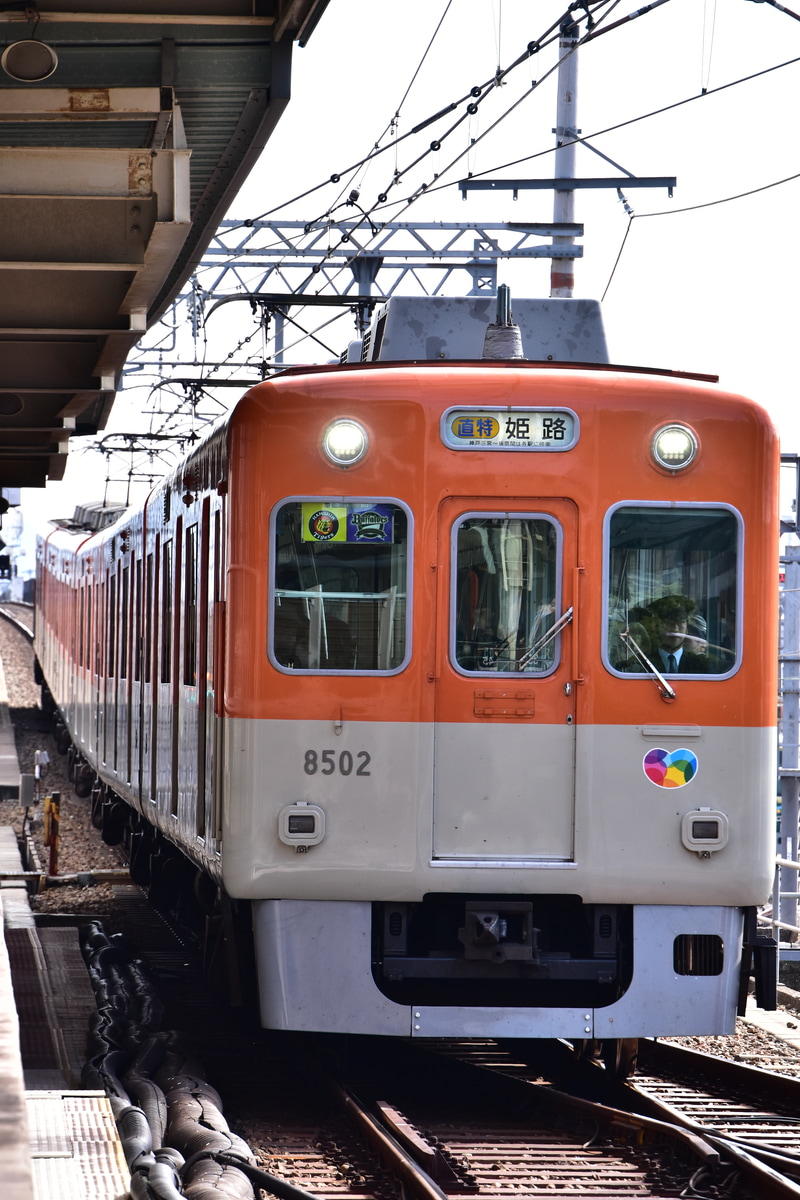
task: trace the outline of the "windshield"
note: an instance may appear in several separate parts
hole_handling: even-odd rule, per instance
[[[637,647],[658,670],[666,675],[722,675],[736,667],[738,654],[737,613],[740,543],[739,524],[736,514],[726,508],[627,506],[616,509],[609,520],[607,582],[607,663],[621,673],[647,674],[647,667],[635,653]]]
[[[559,617],[557,580],[560,543],[559,528],[553,520],[544,516],[471,514],[461,519],[454,531],[454,577],[451,657],[456,666],[465,672],[516,673],[521,671],[542,674],[553,670],[556,661],[557,641],[544,638]]]
[[[373,500],[337,502],[316,500],[287,502],[278,509],[274,524],[270,635],[271,658],[280,667],[291,671],[390,672],[401,669],[407,657],[408,521],[406,510],[395,503]]]

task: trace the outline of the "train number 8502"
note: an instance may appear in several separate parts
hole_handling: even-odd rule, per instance
[[[324,750],[320,752],[311,748],[305,752],[304,765],[304,770],[307,775],[313,775],[318,772],[324,775],[330,775],[337,773],[343,776],[354,774],[358,776],[370,776],[372,772],[368,768],[372,758],[369,753],[363,750],[354,754],[347,750],[339,751],[338,756],[334,750]]]

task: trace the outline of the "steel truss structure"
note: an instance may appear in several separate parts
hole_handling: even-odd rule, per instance
[[[337,223],[288,221],[223,222],[202,259],[203,292],[212,300],[238,287],[250,292],[283,290],[292,296],[329,287],[342,297],[353,291],[369,293],[374,285],[382,298],[410,285],[426,294],[438,294],[455,274],[467,274],[471,294],[496,291],[497,260],[519,258],[552,258],[555,247],[534,240],[559,236],[577,237],[583,234],[583,225],[546,222],[394,222],[377,225],[366,215],[362,219]],[[582,246],[573,246],[569,257],[582,257]]]
[[[583,256],[581,245],[557,246],[543,239],[583,236],[583,224],[550,222],[396,222],[377,225],[367,216],[347,221],[223,221],[191,279],[157,327],[141,343],[125,371],[127,389],[156,373],[166,388],[181,396],[169,420],[154,423],[161,434],[168,425],[177,441],[187,436],[189,414],[193,429],[220,415],[217,402],[206,412],[211,389],[233,387],[242,389],[292,361],[309,360],[309,343],[329,356],[338,356],[352,333],[352,326],[333,344],[325,340],[325,329],[350,312],[360,333],[367,327],[373,308],[394,294],[444,295],[456,282],[460,294],[495,294],[499,260]],[[235,336],[213,314],[237,302],[245,302],[253,312],[244,335],[240,312],[234,324]],[[218,337],[238,341],[227,356],[207,355],[207,342]],[[140,447],[148,444],[147,434],[141,434]],[[159,402],[158,414],[167,417]]]
[[[455,277],[463,277],[462,295],[496,292],[498,260],[552,258],[557,249],[540,239],[583,236],[583,225],[548,222],[393,222],[377,226],[367,216],[351,221],[223,221],[188,284],[163,322],[174,331],[188,326],[197,343],[203,323],[220,303],[237,298],[249,300],[261,318],[277,314],[273,362],[283,364],[282,329],[288,311],[321,303],[355,310],[359,327],[363,329],[373,306],[397,292],[430,295],[442,294]],[[145,338],[142,351],[132,362],[132,369],[140,372],[153,340]],[[582,257],[582,246],[569,246],[569,257]],[[234,357],[225,360],[230,369],[244,363]]]

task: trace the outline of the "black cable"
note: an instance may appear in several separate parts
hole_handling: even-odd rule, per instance
[[[782,63],[774,65],[763,70],[727,83],[705,92],[685,98],[672,104],[664,106],[656,110],[652,110],[616,124],[594,132],[586,137],[578,138],[574,139],[575,143],[588,142],[590,140],[639,122],[654,116],[659,115],[700,99],[704,96],[715,94],[744,83],[750,82],[756,79],[773,72],[795,64],[800,60],[800,58],[793,58]],[[554,152],[554,147],[549,147],[546,149],[524,157],[519,159],[513,160],[501,165],[495,166],[481,172],[477,172],[474,177],[479,178],[492,172],[501,170],[530,161]],[[435,186],[433,184],[425,185],[403,201],[393,202],[400,203],[407,207],[425,191],[432,192],[455,186],[453,183],[445,183]],[[620,256],[624,247],[630,227],[629,226],[622,244],[620,250],[615,266],[612,270],[612,274],[606,287],[606,292],[610,283],[619,261]],[[264,218],[256,218],[251,220],[243,221],[239,227],[245,227],[254,224],[255,220],[259,220]],[[480,137],[482,137],[489,133],[508,113],[506,113],[488,130]],[[526,54],[516,61],[516,63],[511,65],[510,70],[521,61],[523,61],[530,55]],[[652,5],[640,10],[635,15],[641,15],[653,7]],[[307,195],[325,185],[321,184],[302,195]],[[582,40],[584,42],[590,39],[590,33],[587,33]],[[778,182],[786,182],[795,177],[791,176],[786,179]],[[778,186],[778,183],[767,185],[769,187]],[[403,135],[404,138],[410,136],[411,131],[407,134]],[[726,201],[723,200],[710,203],[723,203]],[[287,205],[281,204],[278,208],[284,207]],[[274,212],[279,209],[273,209],[269,212]],[[596,36],[593,30],[591,36]],[[447,169],[455,163],[450,163]],[[688,210],[673,210],[676,212]],[[657,214],[642,214],[645,215],[659,215]],[[741,195],[746,195],[751,193],[744,193]],[[362,163],[368,161],[366,158]],[[530,90],[525,95],[530,94]],[[737,197],[732,197],[728,199],[733,199]],[[694,206],[698,208],[704,206]],[[454,162],[459,160],[457,157]],[[581,6],[572,6],[576,8]],[[510,108],[508,112],[513,111]],[[754,189],[757,191],[762,189]],[[291,201],[285,203],[293,203]],[[231,228],[237,228],[236,226]]]
[[[487,136],[544,82],[551,75],[557,71],[564,58],[557,61],[539,80],[534,81],[524,94],[511,105],[476,139],[453,159],[449,162],[442,172],[438,172],[436,177],[447,172],[462,158],[473,150],[475,144]],[[553,40],[562,36],[561,27],[572,11],[579,8],[584,11],[587,19],[591,19],[589,4],[581,3],[575,3],[568,9],[566,15],[548,29],[543,37],[547,39],[551,31],[558,26],[559,32],[552,38],[529,43],[525,54],[520,56],[514,63],[493,82],[497,85],[502,81],[502,76]],[[454,124],[439,140],[432,142],[430,148],[405,168],[406,172],[416,165],[431,151],[436,151],[441,148],[441,143],[464,119],[463,115]],[[444,184],[434,189],[428,183],[423,183],[412,195],[402,202],[401,213],[423,194],[427,191],[440,190],[440,188],[454,186],[450,184]],[[588,36],[588,32],[583,38],[576,38],[574,47],[563,57],[568,57],[576,52]],[[622,0],[602,0],[595,8],[607,3],[612,4],[605,17],[620,4]],[[383,205],[387,198],[387,192],[382,192],[378,198],[378,202]],[[392,186],[399,182],[404,172],[395,175]],[[302,282],[301,287],[305,287],[310,281],[308,277]],[[319,272],[319,267],[312,268],[312,274]],[[333,249],[338,249],[341,244],[341,240]],[[483,95],[480,100],[484,100],[488,92]],[[374,211],[378,208],[376,204],[370,212]],[[325,257],[330,257],[330,249]],[[547,152],[554,152],[554,147]],[[592,28],[596,27],[593,23]]]
[[[504,120],[546,79],[557,70],[562,60],[558,60],[555,65],[538,80],[533,82],[523,95],[511,105],[476,139],[447,164],[442,173],[448,171],[466,154],[471,152],[475,145],[495,129]],[[390,188],[396,186],[405,174],[431,153],[439,150],[444,139],[450,135],[478,105],[469,105],[466,110],[440,138],[433,141],[428,149],[420,155],[401,172],[396,171],[390,186],[379,194],[377,203],[371,210],[367,210],[368,215],[377,208],[378,203],[382,205],[386,202]],[[548,44],[548,40],[541,40],[529,43],[525,53],[492,81],[492,87],[497,87],[502,82],[502,78],[522,62]],[[579,4],[571,6],[563,17],[546,31],[543,39],[548,39],[548,34],[558,25],[559,31],[554,37],[561,38],[560,28],[565,19],[569,17],[573,9],[577,7],[585,10],[588,17],[588,6]],[[429,188],[429,184],[423,183],[412,196],[402,202],[401,212]],[[320,271],[318,264],[300,285],[302,291],[311,281],[311,277]],[[607,3],[611,3],[610,13],[622,0],[600,0],[599,7]],[[576,39],[576,44],[568,54],[574,54],[583,39]],[[476,98],[478,103],[482,102],[489,93],[485,91],[482,96]],[[329,248],[324,258],[328,259],[333,251]],[[338,249],[342,244],[341,239],[332,249]]]
[[[706,98],[728,89],[754,80],[778,70],[800,63],[800,55],[793,58],[709,90],[682,99],[662,107],[574,139],[572,143],[565,141],[564,145],[586,143],[607,134]],[[553,153],[555,148],[549,148],[518,159],[512,160],[477,173],[472,178],[477,178],[516,166]],[[444,183],[441,188],[451,187],[456,185]],[[429,191],[439,191],[440,187],[430,187]]]
[[[535,53],[549,45],[552,41],[560,39],[562,35],[562,28],[573,12],[579,10],[584,13],[589,23],[589,32],[597,27],[592,18],[592,11],[611,4],[606,16],[620,4],[622,0],[598,0],[593,6],[586,0],[578,0],[577,4],[573,3],[559,19],[551,24],[540,38],[529,43],[524,53],[520,55],[504,71],[498,71],[495,77],[484,87],[488,89],[481,94],[478,87],[472,89],[471,94],[474,100],[441,137],[433,141],[428,148],[401,171],[397,172],[387,190],[379,194],[377,203],[384,204],[388,197],[388,190],[397,184],[404,175],[431,153],[439,150],[443,141],[460,126],[465,119],[475,113],[479,104],[484,101],[493,89],[501,83],[505,76],[522,63],[526,61]],[[503,113],[466,149],[454,158],[444,169],[446,171],[451,169],[464,155],[473,149],[475,142],[480,141],[495,129],[524,100],[553,73],[557,70],[561,60],[558,61],[540,80],[534,81],[529,89]],[[458,105],[455,103],[442,110],[434,117],[420,123],[400,139],[402,140],[440,116],[444,115]],[[321,264],[315,264],[308,276],[301,283],[297,293],[302,292],[312,280],[313,276],[320,273],[322,269]],[[402,206],[400,211],[410,206],[417,197],[428,188],[428,184],[423,184],[412,197],[400,202]],[[377,236],[378,232],[372,221],[371,212],[376,210],[377,204],[371,210],[360,209],[365,219],[369,221],[373,236]],[[323,255],[322,263],[329,259],[334,250],[339,249],[350,233],[342,236],[338,242]],[[306,232],[310,231],[311,226],[319,224],[332,215],[332,209],[323,214],[314,221],[307,223]],[[241,226],[231,226],[232,229],[251,226],[257,220],[265,219],[261,217],[242,222]],[[574,53],[588,35],[588,31],[583,39],[577,39],[576,45],[570,53]],[[356,169],[377,155],[373,154],[352,168],[347,169]],[[334,275],[333,279],[345,268],[341,267]],[[329,353],[335,352],[320,342]],[[235,353],[242,343],[231,352]],[[339,176],[337,175],[334,180],[338,182]],[[363,252],[359,250],[354,257]],[[659,0],[659,2],[666,2],[666,0]],[[309,332],[308,336],[315,336]],[[277,211],[273,208],[270,212]],[[333,175],[330,181],[334,181]]]
[[[280,1177],[268,1173],[235,1154],[210,1150],[200,1150],[189,1158],[181,1171],[182,1176],[187,1173],[187,1169],[203,1159],[209,1159],[224,1167],[234,1167],[247,1177],[251,1183],[268,1191],[282,1200],[319,1200],[318,1196]]]
[[[558,30],[565,19],[576,9],[586,10],[587,6],[581,2],[571,5],[559,19],[551,24],[541,37],[528,43],[525,51],[500,72],[466,92],[450,105],[440,110],[440,114],[444,115],[467,100],[480,101],[517,67],[528,60],[535,53],[549,45],[560,36],[557,32],[552,38],[553,30]],[[342,176],[358,169],[414,134],[417,129],[428,122],[424,121],[383,148],[372,151],[361,159],[338,172],[334,172],[328,179],[310,188],[291,199],[274,206],[257,217],[245,219],[239,225],[231,228],[252,226],[256,221],[263,220],[275,213],[296,203],[331,183],[339,183]],[[622,0],[595,0],[594,9],[611,3],[615,8]]]
[[[760,193],[796,180],[800,179],[800,172],[790,176],[753,189],[726,197],[681,208],[650,213],[631,214],[620,248],[607,283],[601,298],[601,303],[605,298],[618,266],[634,220],[655,217],[672,216],[732,202]]]
[[[472,116],[494,88],[500,85],[505,77],[518,66],[525,62],[535,53],[561,37],[563,27],[574,11],[579,10],[586,16],[589,32],[597,26],[593,19],[593,11],[610,4],[609,13],[620,4],[622,0],[598,0],[593,6],[590,0],[577,0],[554,22],[548,27],[540,38],[527,44],[526,50],[505,69],[497,71],[495,77],[483,85],[483,91],[478,86],[471,89],[472,102],[468,105],[466,110],[439,139],[434,140],[426,150],[401,171],[395,171],[392,181],[384,192],[379,193],[377,203],[384,204],[388,197],[388,191],[399,183],[403,176],[431,153],[439,150],[443,141],[460,126],[467,116]],[[524,95],[513,104],[486,130],[444,168],[445,171],[450,170],[464,155],[472,150],[477,141],[481,140],[496,128],[528,95],[557,69],[559,64],[557,64],[539,80],[534,82]],[[392,143],[395,147],[398,143],[453,109],[467,97],[462,97],[459,102],[455,102],[432,117],[420,122],[410,131]],[[299,289],[301,293],[311,281],[315,274],[319,274],[322,268],[320,264],[316,264],[300,285]],[[410,206],[413,201],[429,187],[424,183],[412,197],[400,202],[403,206],[400,211]],[[377,208],[377,204],[370,210],[359,209],[369,222],[374,237],[379,233],[371,219],[371,212]],[[261,217],[243,221],[240,226],[232,226],[232,229],[250,226],[278,209],[273,208]],[[377,150],[347,170],[356,170],[376,157],[382,150]],[[322,262],[329,259],[334,250],[339,249],[348,235],[344,235],[337,243],[324,254]],[[307,233],[310,226],[318,224],[331,216],[332,209],[306,226]],[[341,176],[337,174],[330,178],[329,182],[338,182]],[[585,38],[579,40],[571,53],[573,53]],[[333,276],[334,280],[344,267]],[[327,346],[323,348],[333,353]],[[309,195],[308,191],[302,195]],[[232,353],[236,353],[237,346]],[[358,251],[356,257],[362,251]]]
[[[402,108],[424,64],[436,38],[439,33],[452,4],[452,0],[448,0],[445,8],[401,100],[397,106],[393,117],[375,143],[373,149],[367,157],[365,163],[371,162],[372,158],[380,143],[389,131],[395,127]],[[454,101],[449,109],[444,109],[426,120],[422,125],[415,126],[409,133],[418,132],[423,125],[432,123],[447,112],[457,106]],[[392,144],[397,145],[397,139]]]
[[[622,256],[623,251],[632,227],[633,221],[633,215],[631,215],[621,244],[610,275],[605,288],[601,297],[601,304],[602,304],[609,289]]]
[[[439,139],[434,140],[427,149],[400,172],[396,171],[386,191],[379,193],[377,203],[384,204],[388,196],[388,190],[400,182],[401,177],[424,159],[427,155],[440,149],[442,141],[458,128],[466,117],[474,115],[478,106],[502,81],[509,73],[522,63],[527,61],[532,55],[560,36],[560,31],[552,37],[548,36],[555,30],[559,30],[574,9],[581,9],[591,20],[590,8],[591,4],[581,0],[581,2],[571,5],[561,17],[549,27],[539,39],[528,43],[526,50],[503,71],[498,71],[495,77],[480,87],[473,87],[470,93],[440,112],[437,116],[445,115],[465,99],[471,96],[471,101],[466,110]],[[521,100],[510,106],[477,140],[481,140],[515,109]],[[309,275],[301,283],[298,291],[302,292],[311,281],[314,275],[319,274],[322,266],[317,263],[312,269]],[[279,210],[274,207],[261,217],[245,220],[238,226],[232,226],[231,229],[251,227],[257,220],[261,220],[270,213]],[[397,145],[399,141],[403,140],[429,123],[430,119],[417,124],[409,133],[394,141],[391,145]],[[597,0],[594,9],[599,8],[611,3],[611,12],[622,0]],[[357,169],[377,156],[382,150],[378,150],[346,170]],[[371,218],[371,213],[378,205],[374,205],[372,210],[361,210],[368,221],[373,231],[373,236],[377,236],[377,232]],[[473,148],[474,142],[469,147],[449,163],[444,170],[448,170]],[[323,262],[329,258],[334,250],[339,248],[342,244],[342,238],[333,248],[329,248],[323,258]],[[314,225],[330,216],[330,211],[308,225]],[[338,182],[341,177],[338,173],[330,177],[329,182]],[[306,196],[326,185],[322,184],[302,194]],[[527,90],[522,99],[526,98],[542,79]],[[408,207],[415,197],[401,202],[404,207]],[[542,78],[547,78],[557,67],[557,65]],[[207,340],[206,338],[204,360],[207,353]],[[334,352],[320,343],[330,354]],[[231,352],[233,353],[242,345],[241,341],[238,347]],[[425,190],[428,185],[423,185],[421,190]],[[284,208],[286,204],[277,207]]]

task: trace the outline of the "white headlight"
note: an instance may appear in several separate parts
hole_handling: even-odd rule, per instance
[[[658,429],[653,438],[651,448],[653,456],[658,465],[669,470],[678,470],[686,467],[694,460],[698,451],[698,443],[694,433],[687,427],[676,423]]]
[[[344,466],[352,465],[357,462],[363,457],[367,450],[368,440],[366,432],[361,425],[350,419],[341,419],[332,423],[326,430],[323,436],[323,448],[328,458],[337,465]]]

